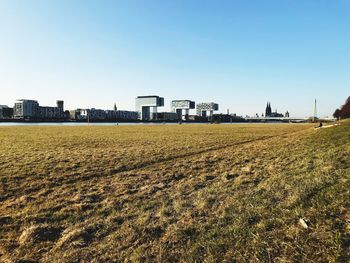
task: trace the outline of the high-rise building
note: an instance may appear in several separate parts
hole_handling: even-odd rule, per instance
[[[150,96],[138,96],[136,99],[136,111],[138,111],[140,115],[140,119],[143,120],[154,120],[154,117],[158,115],[153,113],[157,113],[157,108],[160,107],[164,106],[164,98],[162,97],[152,95]]]
[[[209,112],[209,119],[212,120],[213,114],[214,111],[218,111],[219,109],[219,105],[217,103],[211,102],[209,103],[201,103],[197,104],[196,108],[198,116],[207,117],[207,112]]]
[[[178,117],[178,119],[182,119],[184,117],[185,119],[188,118],[189,114],[189,110],[195,108],[195,102],[190,100],[173,100],[171,103],[171,107],[172,111],[177,113]]]

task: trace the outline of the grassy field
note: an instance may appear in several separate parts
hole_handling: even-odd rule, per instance
[[[0,262],[240,262],[349,262],[350,255],[350,122],[343,122],[340,126],[317,130],[308,125],[184,125],[88,127],[0,127]]]

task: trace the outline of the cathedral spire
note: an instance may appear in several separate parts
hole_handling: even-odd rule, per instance
[[[271,107],[269,102],[267,102],[267,104],[265,112],[265,117],[269,117],[271,114]]]
[[[271,104],[270,102],[267,102],[267,104],[265,112],[265,117],[270,117],[272,113]]]

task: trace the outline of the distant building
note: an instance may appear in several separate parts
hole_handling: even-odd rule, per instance
[[[265,117],[271,117],[272,111],[270,103],[268,101],[265,111]]]
[[[39,103],[35,100],[28,100],[22,99],[16,101],[14,107],[14,117],[17,118],[38,118],[39,114]]]
[[[14,109],[14,116],[15,118],[26,119],[31,119],[50,120],[63,119],[65,115],[64,114],[63,101],[57,101],[57,106],[55,107],[44,106],[40,106],[38,102],[35,100],[27,100],[21,99],[23,100],[18,100],[15,102]]]
[[[78,121],[83,120],[87,120],[88,114],[88,109],[74,109],[76,110],[72,110],[68,111],[70,112],[70,119],[72,120],[76,120]]]
[[[290,113],[287,111],[286,110],[285,117],[288,118],[290,117]]]
[[[271,113],[271,116],[270,117],[278,118],[282,118],[285,116],[281,113],[278,113],[276,108],[276,111]]]
[[[265,110],[265,116],[266,118],[270,117],[275,118],[280,118],[284,117],[284,115],[280,113],[277,112],[277,108],[274,113],[273,111],[272,113],[272,110],[270,102],[268,102]]]
[[[133,121],[138,120],[139,115],[138,112],[134,111],[112,110],[106,110],[106,119],[109,121],[124,121],[128,120]]]
[[[235,114],[214,114],[213,117],[213,121],[218,122],[244,122],[245,120],[244,118],[240,117]]]
[[[157,113],[157,108],[160,107],[164,106],[164,98],[162,97],[152,95],[150,96],[138,96],[136,99],[136,111],[139,112],[139,116],[141,120],[153,120],[154,114],[155,113]]]
[[[115,121],[116,119],[116,110],[107,110],[105,111],[106,115],[106,120],[111,121]]]
[[[204,117],[196,115],[189,115],[188,117],[188,121],[201,122],[206,122],[208,121],[207,117]]]
[[[62,119],[65,117],[64,110],[64,103],[62,100],[58,100],[57,102],[56,100],[56,107],[46,106],[39,106],[39,118],[44,119],[50,119],[48,120],[57,119]]]
[[[6,105],[0,105],[0,119],[9,119],[13,117],[13,108],[11,108]]]
[[[134,111],[129,111],[117,110],[116,113],[116,119],[119,120],[138,120],[139,115],[138,112]]]
[[[197,104],[196,108],[197,110],[197,114],[198,116],[207,117],[207,112],[209,112],[210,121],[211,119],[212,121],[212,117],[214,112],[215,111],[219,110],[219,105],[217,103],[211,102],[209,103],[201,103]]]
[[[106,120],[107,114],[106,116],[106,111],[104,110],[92,108],[93,109],[81,109],[71,110],[70,113],[70,117],[72,120],[83,121],[101,121]]]
[[[195,109],[195,102],[190,100],[173,100],[171,103],[171,107],[172,111],[177,113],[178,117],[179,120],[184,119],[188,119],[190,109]]]
[[[88,111],[89,113],[89,119],[92,120],[100,120],[98,121],[106,120],[106,112],[105,110],[93,108]]]
[[[153,113],[153,120],[162,121],[178,121],[179,119],[178,114],[175,112],[156,112],[158,113]]]
[[[126,120],[133,121],[138,120],[138,116],[139,116],[138,112],[134,111],[111,110],[106,110],[98,109],[91,108],[93,109],[81,109],[71,110],[70,113],[70,118],[71,120],[82,121],[128,121]]]

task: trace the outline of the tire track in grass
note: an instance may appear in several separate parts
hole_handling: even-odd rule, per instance
[[[124,167],[107,172],[103,171],[97,174],[96,173],[92,173],[88,175],[83,175],[76,177],[70,177],[60,182],[55,182],[55,187],[59,187],[63,185],[68,185],[77,183],[77,181],[82,180],[86,181],[92,179],[99,180],[120,175],[128,175],[125,173],[136,171],[157,165],[170,163],[179,160],[186,158],[195,157],[207,153],[226,149],[252,143],[268,140],[275,138],[281,138],[295,134],[304,132],[310,129],[301,130],[279,134],[278,135],[262,136],[258,138],[233,143],[222,146],[216,146],[203,149],[195,152],[191,152],[175,156],[171,156],[158,160],[153,160],[147,161],[127,167]]]
[[[186,158],[192,157],[203,154],[208,153],[213,151],[217,151],[251,143],[258,142],[271,139],[274,138],[281,138],[298,133],[304,132],[309,129],[304,129],[306,130],[301,130],[299,131],[280,134],[278,135],[264,136],[257,138],[249,140],[238,142],[237,142],[223,146],[219,146],[207,148],[204,149],[199,151],[182,154],[176,156],[172,156],[158,160],[150,161],[146,161],[146,162],[134,165],[125,169],[116,169],[115,173],[111,174],[111,176],[126,172],[131,172],[136,170],[143,169],[148,167],[152,167],[153,165],[162,164]]]

